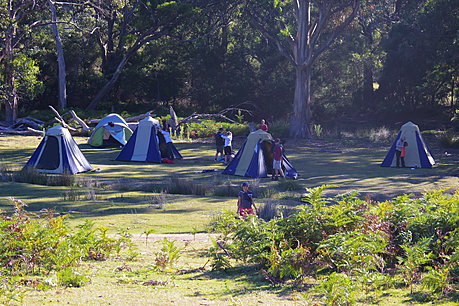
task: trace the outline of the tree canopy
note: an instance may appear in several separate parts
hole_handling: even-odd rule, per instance
[[[218,1],[205,0],[149,1],[94,1],[10,0],[0,3],[0,119],[12,123],[18,116],[25,116],[31,109],[44,109],[50,104],[54,106],[72,108],[140,112],[153,109],[158,112],[167,112],[170,105],[182,113],[201,112],[214,112],[227,107],[247,102],[254,106],[254,119],[290,121],[290,136],[309,137],[311,125],[357,117],[413,119],[406,115],[422,117],[436,116],[447,121],[457,110],[459,8],[456,0],[384,0],[302,1],[256,0]]]

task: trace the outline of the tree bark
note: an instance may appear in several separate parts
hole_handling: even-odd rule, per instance
[[[17,116],[18,102],[18,97],[15,79],[15,76],[13,64],[13,38],[15,34],[16,29],[13,23],[7,29],[5,36],[5,80],[7,85],[8,91],[6,104],[5,109],[6,122],[10,125],[14,124],[16,120]],[[12,12],[11,2],[8,2],[8,12]]]
[[[52,22],[51,26],[54,37],[55,38],[57,55],[58,69],[58,91],[59,95],[58,102],[58,107],[61,111],[67,107],[66,82],[66,68],[63,48],[61,38],[58,31],[57,20],[57,16],[56,9],[52,0],[48,0],[49,7],[52,15]]]

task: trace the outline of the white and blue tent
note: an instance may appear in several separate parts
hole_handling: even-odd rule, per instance
[[[124,146],[132,135],[132,131],[126,122],[122,117],[117,114],[109,114],[100,121],[99,122],[94,129],[92,134],[87,143],[94,147],[111,146]]]
[[[67,129],[59,125],[57,125],[47,130],[45,136],[27,163],[26,166],[34,169],[39,172],[60,174],[65,173],[74,174],[89,171],[93,169],[89,162],[86,159]]]
[[[157,130],[159,127],[159,122],[151,117],[147,117],[140,121],[132,136],[119,154],[116,160],[121,161],[137,161],[146,162],[161,163],[161,154],[159,146],[159,141],[157,135]]]
[[[273,138],[270,134],[261,130],[257,130],[249,134],[245,142],[234,158],[223,171],[223,174],[235,175],[239,176],[259,178],[268,176],[268,174],[272,174],[273,158],[273,154],[271,149],[273,144]],[[298,178],[298,173],[292,165],[285,155],[283,155],[282,166],[286,177]]]
[[[405,165],[406,167],[415,168],[432,168],[435,162],[423,139],[418,126],[412,122],[408,122],[402,126],[397,136],[385,158],[381,165],[383,167],[396,167],[396,156],[395,151],[397,140],[403,137],[408,144],[406,148]]]

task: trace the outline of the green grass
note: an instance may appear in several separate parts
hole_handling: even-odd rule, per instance
[[[61,213],[70,213],[69,221],[71,226],[82,223],[87,219],[93,220],[98,226],[108,226],[112,235],[123,230],[138,235],[151,229],[154,234],[169,234],[203,232],[214,216],[223,210],[236,210],[236,195],[229,197],[167,194],[165,207],[158,209],[151,206],[152,191],[158,191],[169,182],[172,176],[211,186],[230,186],[235,189],[245,178],[222,175],[218,172],[202,173],[202,170],[223,169],[223,165],[213,162],[214,148],[212,141],[190,142],[177,142],[177,146],[185,158],[171,165],[122,162],[113,161],[121,149],[117,148],[94,149],[86,145],[86,138],[76,137],[77,141],[90,163],[102,171],[78,174],[79,187],[44,186],[10,182],[0,182],[0,210],[11,210],[8,198],[15,197],[29,204],[28,210],[35,211],[50,207]],[[29,290],[26,305],[59,304],[81,305],[172,304],[209,304],[214,302],[220,305],[249,304],[260,303],[276,305],[309,304],[301,295],[305,288],[292,288],[287,285],[273,286],[249,267],[239,267],[225,273],[209,272],[208,267],[203,271],[192,271],[206,264],[205,250],[211,243],[195,241],[180,244],[183,252],[175,271],[163,273],[152,271],[151,266],[159,244],[151,242],[145,245],[145,237],[141,236],[137,241],[141,256],[134,262],[123,262],[114,257],[104,262],[86,264],[80,268],[91,275],[92,281],[82,288],[65,288],[48,291]],[[430,147],[438,164],[432,169],[394,169],[378,167],[388,148],[388,144],[370,144],[345,140],[334,142],[321,142],[288,141],[285,145],[287,156],[301,175],[291,188],[267,179],[252,181],[258,185],[253,188],[256,194],[279,192],[273,198],[282,205],[295,206],[304,189],[326,184],[338,185],[328,191],[334,194],[354,190],[377,200],[383,200],[406,193],[418,193],[428,190],[443,188],[455,189],[459,184],[458,172],[459,164],[458,153],[447,151],[452,155],[445,155],[440,147],[434,142]],[[41,137],[0,136],[0,167],[15,170],[21,169],[40,142]],[[376,296],[387,305],[413,304],[419,303],[406,290],[394,289]],[[168,282],[163,286],[142,286],[143,282],[151,279]],[[123,263],[130,265],[133,271],[113,272]],[[78,193],[78,198],[74,201],[64,198],[70,192]],[[274,199],[258,199],[256,203],[266,203]],[[235,140],[237,150],[243,139]],[[181,274],[176,272],[184,269],[190,273]],[[88,192],[93,192],[94,196],[88,198]]]

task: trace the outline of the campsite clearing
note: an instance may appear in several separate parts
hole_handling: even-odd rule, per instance
[[[61,213],[69,213],[69,226],[75,226],[87,220],[94,221],[97,226],[107,226],[111,235],[128,232],[133,236],[139,255],[131,259],[114,257],[102,262],[86,262],[79,269],[93,277],[83,288],[66,288],[43,291],[31,290],[26,293],[28,305],[40,305],[45,303],[78,305],[85,304],[123,305],[130,304],[212,304],[227,305],[260,303],[281,305],[308,304],[311,298],[301,295],[305,288],[292,287],[288,284],[273,285],[249,266],[235,268],[225,272],[210,272],[207,265],[204,270],[199,269],[207,262],[206,251],[211,245],[210,239],[204,239],[207,225],[223,210],[235,210],[238,186],[248,178],[219,174],[225,167],[213,161],[214,145],[209,141],[177,142],[177,146],[185,158],[173,164],[156,164],[114,161],[120,148],[93,148],[86,144],[87,138],[76,138],[84,155],[97,171],[75,175],[75,186],[45,186],[6,181],[11,170],[19,170],[27,161],[41,140],[40,137],[1,136],[0,141],[2,177],[6,180],[0,183],[0,210],[12,211],[8,197],[15,197],[29,204],[28,210],[35,211],[50,207]],[[379,166],[387,152],[389,144],[358,143],[342,140],[334,142],[327,141],[301,142],[287,141],[285,145],[287,155],[300,174],[298,181],[287,180],[291,190],[282,181],[274,182],[269,179],[249,179],[258,195],[257,203],[273,203],[290,207],[300,204],[299,198],[305,189],[325,184],[337,185],[327,191],[332,195],[356,190],[364,197],[382,201],[405,193],[417,194],[426,190],[443,188],[453,190],[458,186],[459,151],[445,151],[427,140],[437,164],[431,169],[406,169],[383,168]],[[164,237],[175,241],[181,255],[173,270],[158,273],[153,264],[157,253],[161,248],[161,243],[155,241]],[[416,303],[404,289],[391,289],[378,296],[388,304]],[[176,194],[161,193],[162,188],[170,185],[173,181],[180,183]],[[183,185],[195,187],[194,194],[178,194]],[[239,148],[244,139],[237,139],[234,147]],[[187,240],[183,241],[183,233],[187,233]],[[309,285],[313,284],[313,279],[305,281]]]

